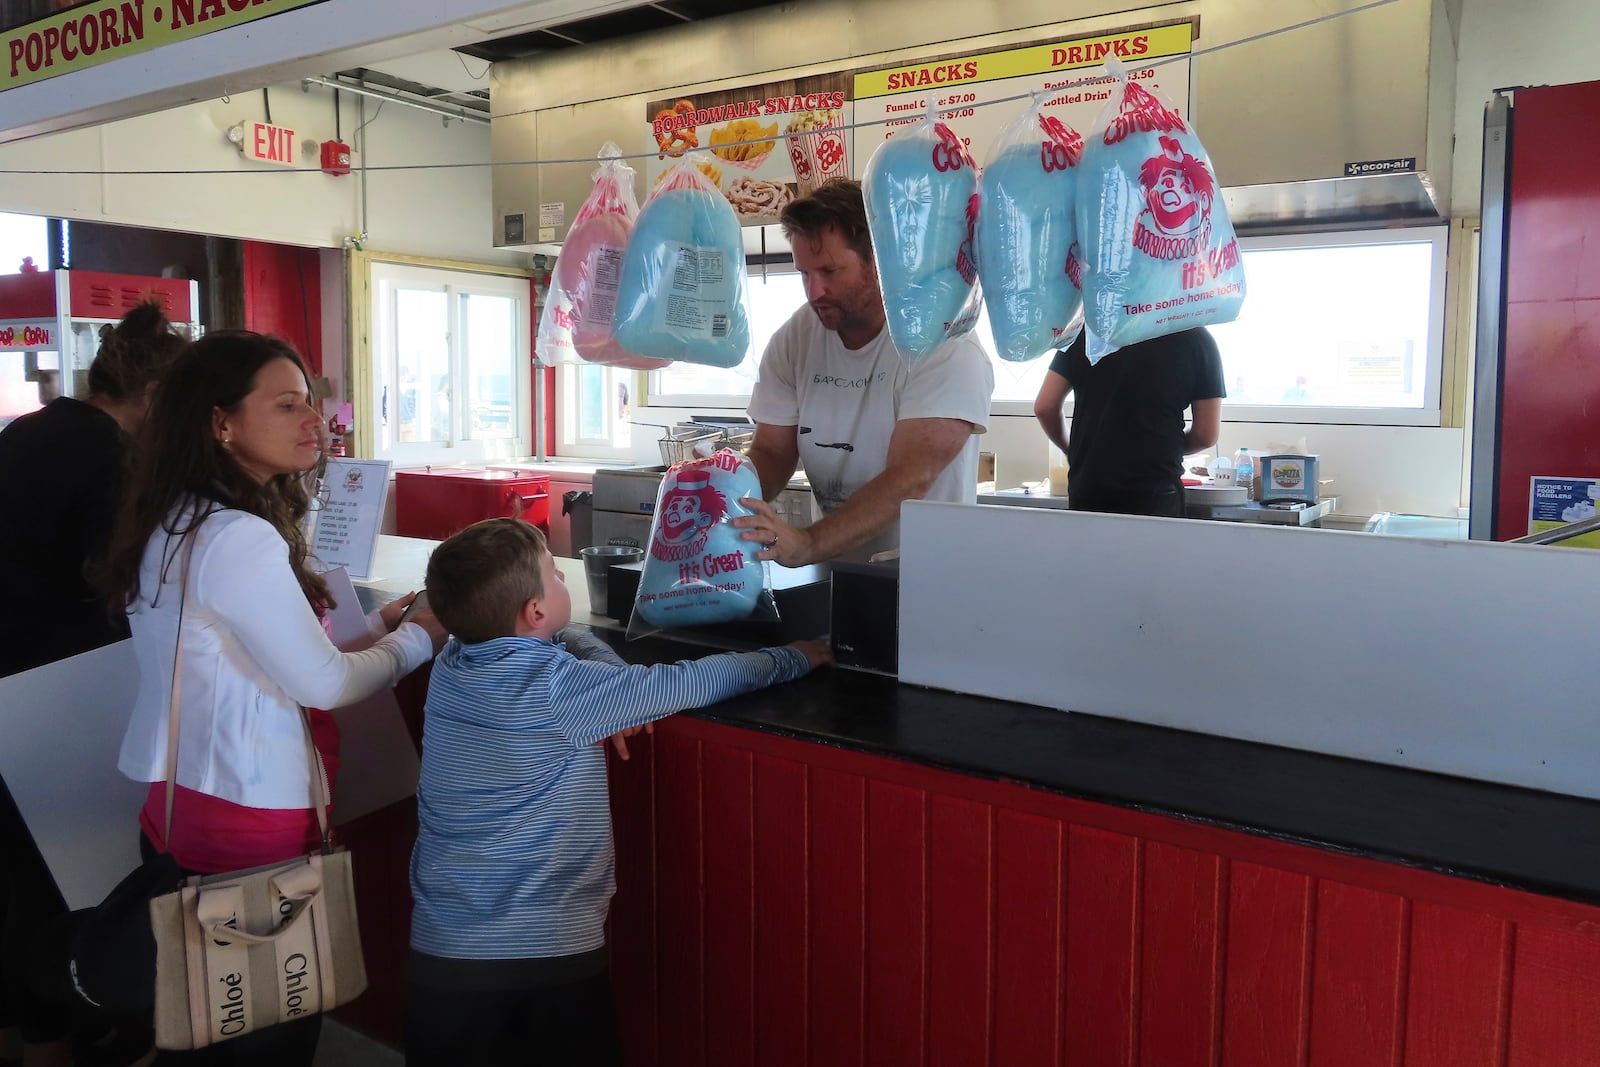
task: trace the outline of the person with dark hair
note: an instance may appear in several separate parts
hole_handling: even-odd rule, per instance
[[[622,1063],[608,973],[605,926],[615,884],[604,743],[609,737],[626,760],[625,737],[669,714],[800,677],[831,660],[826,642],[814,641],[651,666],[625,664],[608,645],[582,627],[570,627],[571,599],[540,529],[514,518],[476,522],[436,547],[426,568],[428,601],[454,636],[434,665],[427,699],[418,801],[419,830],[410,865],[413,897],[405,1046],[409,1067],[541,1063],[600,1067]]]
[[[308,477],[320,454],[322,418],[309,398],[307,373],[297,351],[279,338],[232,329],[210,333],[181,356],[159,387],[139,445],[137,460],[106,560],[103,581],[113,603],[128,609],[140,679],[118,766],[126,776],[151,785],[140,819],[144,854],[167,850],[187,873],[216,873],[282,862],[304,854],[321,841],[310,790],[315,767],[308,754],[301,709],[307,708],[314,742],[331,775],[336,765],[337,730],[325,709],[347,705],[394,684],[441,648],[446,634],[432,614],[422,610],[404,625],[399,620],[413,597],[403,597],[368,618],[376,640],[365,651],[343,652],[333,645],[319,616],[333,606],[326,581],[311,567],[303,525],[312,498]],[[320,1030],[320,1016],[314,1015],[190,1053],[163,1054],[157,1062],[310,1065]],[[170,837],[166,834],[165,787],[169,699],[181,642],[181,731]]]
[[[1035,416],[1047,436],[1068,458],[1068,505],[1072,510],[1183,518],[1182,457],[1216,444],[1220,430],[1222,399],[1226,393],[1219,350],[1207,329],[1200,327],[1127,345],[1091,365],[1083,332],[1069,347],[1057,352],[1035,399]],[[1069,438],[1062,405],[1070,394],[1076,399]]]
[[[88,374],[89,393],[83,398],[60,397],[0,430],[0,498],[11,502],[0,518],[0,557],[9,562],[0,582],[8,602],[28,609],[0,614],[0,677],[115,642],[129,635],[122,614],[109,611],[86,573],[86,566],[104,554],[114,521],[132,439],[143,422],[159,378],[189,342],[173,329],[158,305],[146,302],[127,314],[118,325],[102,327],[100,348]]]
[[[104,554],[116,513],[132,438],[144,420],[156,382],[189,341],[173,329],[158,305],[146,302],[129,312],[118,324],[102,327],[100,348],[89,370],[89,394],[83,398],[60,397],[0,430],[0,497],[9,503],[0,513],[0,559],[6,560],[0,587],[10,610],[0,614],[0,678],[125,639],[129,632],[122,614],[110,611],[85,571]],[[0,781],[0,851],[7,859],[0,881],[0,1063],[19,1042],[36,1049],[62,1041],[66,1023],[37,1005],[24,1004],[19,972],[20,944],[42,920],[65,913],[65,904],[8,790]],[[71,731],[71,708],[60,709],[63,734]]]
[[[974,502],[977,483],[977,435],[986,432],[995,374],[985,352],[970,335],[946,340],[922,360],[908,360],[889,336],[860,183],[834,179],[786,206],[780,217],[808,300],[773,336],[763,356],[748,411],[757,428],[749,455],[759,471],[764,498],[774,500],[802,463],[823,518],[804,530],[785,523],[765,501],[747,502],[755,514],[734,520],[745,540],[763,543],[759,558],[791,566],[847,556],[862,558],[897,546],[900,505],[909,498]]]

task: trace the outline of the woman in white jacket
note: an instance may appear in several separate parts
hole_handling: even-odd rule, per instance
[[[370,620],[379,639],[362,652],[342,653],[332,644],[319,617],[332,605],[327,585],[310,565],[302,524],[311,500],[308,477],[321,449],[321,418],[310,402],[305,368],[293,348],[277,338],[244,331],[218,331],[197,342],[177,361],[157,392],[107,561],[105,583],[115,602],[127,604],[141,681],[118,765],[125,775],[152,784],[140,817],[143,850],[168,850],[186,872],[214,873],[278,862],[303,854],[319,840],[300,708],[338,708],[387,687],[429,659],[443,643],[445,633],[429,612],[397,625],[410,597],[389,605]],[[160,1062],[310,1065],[321,1025],[314,1016],[191,1053],[165,1054]],[[179,752],[170,840],[165,835],[165,777],[169,699],[176,649],[182,643]],[[331,772],[336,762],[337,732],[325,711],[312,711],[313,737]]]

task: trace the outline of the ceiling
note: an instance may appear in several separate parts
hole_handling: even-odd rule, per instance
[[[572,48],[636,34],[653,32],[682,24],[777,5],[783,0],[667,0],[667,2],[638,4],[626,10],[584,18],[457,48],[461,52],[481,60],[498,61],[526,58],[554,50]]]
[[[451,49],[444,49],[337,72],[337,78],[466,111],[489,115],[489,70],[492,63],[537,56],[544,53],[668,29],[682,24],[780,4],[785,0],[670,0],[666,2],[637,4],[625,10],[576,19],[541,28],[488,39]]]

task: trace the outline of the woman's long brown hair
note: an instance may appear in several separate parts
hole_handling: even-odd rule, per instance
[[[240,330],[223,330],[208,334],[181,355],[159,385],[140,436],[133,473],[126,489],[100,579],[114,608],[126,610],[140,597],[140,566],[150,540],[160,531],[179,539],[192,534],[206,516],[220,510],[242,510],[270,522],[288,544],[291,566],[308,601],[319,610],[333,605],[326,582],[308,566],[309,547],[301,525],[312,500],[311,474],[278,475],[260,484],[219,444],[212,425],[215,410],[233,413],[253,390],[259,370],[276,359],[289,359],[305,375],[305,365],[294,348],[278,337]],[[164,555],[163,567],[169,565],[176,552]],[[195,507],[178,508],[189,500]]]

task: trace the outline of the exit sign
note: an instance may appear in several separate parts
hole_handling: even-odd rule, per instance
[[[239,147],[244,157],[261,162],[291,166],[296,164],[295,147],[295,131],[290,128],[272,125],[262,122],[245,122],[243,130],[244,135]]]

